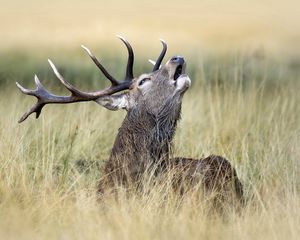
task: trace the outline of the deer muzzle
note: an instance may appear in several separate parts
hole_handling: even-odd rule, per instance
[[[174,75],[173,78],[176,82],[177,80],[181,75],[185,73],[185,69],[186,65],[184,58],[180,56],[175,56],[176,57],[172,57],[170,60],[171,63],[177,65],[175,69]]]

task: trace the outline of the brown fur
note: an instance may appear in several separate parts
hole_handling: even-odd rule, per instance
[[[212,156],[202,159],[180,158],[182,157],[171,158],[172,152],[172,142],[175,132],[178,120],[180,119],[182,98],[186,89],[183,91],[175,92],[167,83],[174,73],[174,69],[169,62],[157,72],[148,75],[152,76],[151,87],[146,94],[140,94],[135,84],[126,97],[133,105],[127,108],[127,114],[120,128],[109,158],[104,167],[104,173],[99,185],[98,192],[102,194],[109,190],[115,189],[121,186],[125,188],[134,187],[141,187],[145,174],[152,172],[157,177],[162,176],[168,172],[174,172],[173,176],[174,190],[178,191],[182,194],[186,193],[196,185],[200,183],[205,193],[214,191],[219,193],[219,199],[223,199],[227,195],[233,195],[242,202],[243,200],[243,190],[242,185],[238,178],[235,170],[227,160],[219,156]],[[135,83],[138,84],[139,80],[138,78]]]

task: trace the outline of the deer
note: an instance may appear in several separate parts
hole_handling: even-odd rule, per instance
[[[121,186],[126,188],[131,185],[141,186],[144,173],[151,171],[154,177],[158,177],[169,171],[173,171],[174,191],[184,194],[187,190],[199,183],[206,193],[215,190],[224,196],[232,194],[239,202],[243,202],[243,186],[238,177],[235,169],[228,160],[220,156],[213,155],[200,159],[196,159],[184,157],[172,157],[173,149],[173,140],[179,119],[180,121],[183,96],[191,86],[191,81],[186,72],[186,62],[183,56],[173,56],[162,66],[162,62],[167,50],[167,43],[161,39],[162,50],[156,61],[149,60],[155,65],[150,73],[144,73],[134,78],[133,74],[134,54],[132,47],[125,38],[118,36],[127,48],[128,56],[125,77],[121,80],[114,78],[87,47],[81,45],[95,64],[103,74],[110,82],[112,86],[93,92],[85,92],[78,89],[69,82],[65,80],[51,60],[48,60],[54,73],[63,86],[70,91],[70,96],[59,96],[49,92],[42,84],[35,74],[36,90],[29,90],[16,83],[22,93],[36,97],[38,101],[20,118],[19,123],[25,121],[29,115],[36,113],[36,119],[40,116],[42,108],[47,104],[63,104],[87,101],[93,101],[107,109],[114,111],[122,109],[128,112],[119,129],[113,145],[109,159],[105,162],[101,179],[97,190],[100,195],[111,189]]]

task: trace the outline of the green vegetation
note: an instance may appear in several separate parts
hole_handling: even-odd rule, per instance
[[[93,103],[86,103],[46,106],[38,121],[31,117],[21,124],[16,123],[18,119],[31,105],[36,99],[20,94],[14,84],[15,80],[27,87],[33,87],[33,76],[35,72],[48,88],[58,93],[65,94],[65,90],[59,85],[46,61],[47,54],[34,55],[29,53],[7,52],[0,56],[0,169],[0,239],[7,239],[275,239],[298,239],[300,234],[300,104],[300,69],[297,60],[271,58],[258,54],[235,53],[220,56],[206,55],[201,57],[187,56],[189,73],[193,82],[192,86],[185,96],[182,117],[175,139],[175,155],[201,157],[213,154],[219,154],[231,160],[243,182],[248,203],[241,215],[230,211],[225,217],[211,216],[206,210],[207,202],[194,202],[187,196],[180,205],[174,195],[167,200],[160,189],[151,189],[150,193],[137,194],[128,198],[122,197],[118,200],[109,200],[97,203],[95,189],[101,174],[100,167],[108,157],[115,136],[124,116],[125,112],[110,112]],[[51,58],[67,79],[83,89],[93,90],[104,87],[104,79],[88,57],[67,51],[63,55],[59,54]],[[117,76],[123,76],[125,58],[118,58],[106,54],[101,60]],[[135,70],[137,74],[151,69],[145,58],[137,59]]]

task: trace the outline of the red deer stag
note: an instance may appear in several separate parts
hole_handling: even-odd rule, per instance
[[[127,114],[119,130],[112,149],[110,157],[104,167],[104,176],[99,185],[99,193],[103,193],[107,189],[112,189],[117,186],[125,187],[133,183],[141,187],[142,177],[150,168],[155,176],[162,175],[170,170],[178,173],[173,180],[175,189],[185,193],[183,186],[193,186],[199,182],[203,189],[209,191],[213,189],[226,194],[233,193],[235,199],[242,200],[243,196],[242,185],[238,178],[235,170],[227,160],[219,156],[210,156],[204,159],[178,158],[171,158],[172,142],[180,115],[183,95],[190,86],[191,82],[187,74],[185,74],[186,63],[183,57],[175,56],[168,60],[166,65],[160,66],[167,50],[167,44],[161,40],[163,47],[151,73],[143,74],[138,77],[133,77],[133,70],[134,54],[131,46],[124,38],[119,37],[125,45],[129,54],[125,76],[123,80],[118,80],[110,75],[88,48],[83,47],[100,70],[111,83],[110,87],[94,92],[84,92],[79,90],[64,79],[49,59],[49,63],[60,82],[71,92],[71,96],[58,96],[51,93],[42,85],[37,76],[35,76],[36,90],[28,90],[17,83],[18,88],[25,94],[34,96],[38,99],[37,103],[22,116],[19,122],[23,121],[31,114],[35,112],[38,119],[42,109],[46,104],[55,103],[59,104],[86,101],[93,101],[110,110],[126,109]],[[129,90],[118,94],[114,94],[125,90]]]

